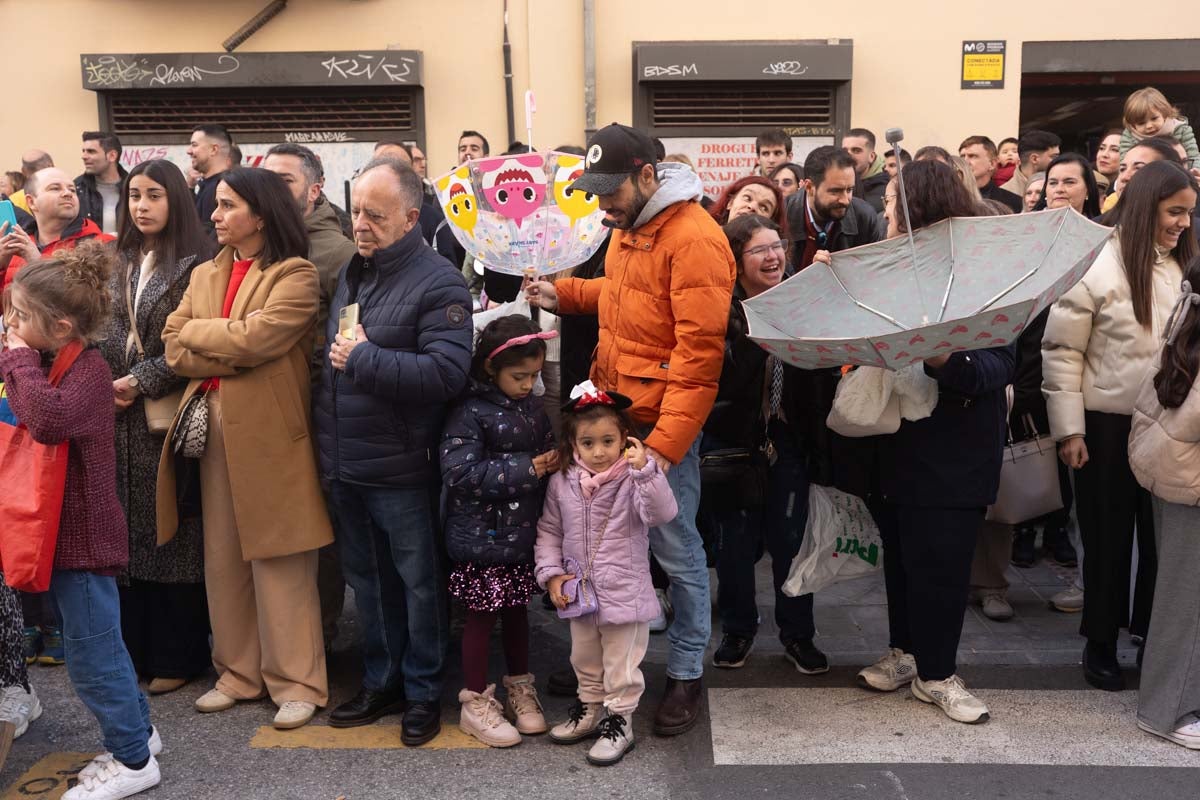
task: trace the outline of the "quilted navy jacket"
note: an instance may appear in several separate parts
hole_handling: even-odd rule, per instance
[[[479,563],[485,565],[531,563],[543,498],[544,482],[537,477],[531,459],[554,448],[553,433],[541,399],[532,395],[517,401],[506,396],[493,384],[472,380],[466,397],[452,409],[446,421],[441,449],[442,474],[447,490],[446,540],[448,553],[454,561]]]
[[[379,487],[421,487],[437,480],[437,452],[445,410],[462,392],[467,383],[473,331],[471,317],[472,302],[462,275],[425,243],[418,227],[369,259],[356,254],[342,272],[330,304],[323,369],[313,404],[322,479]],[[353,348],[344,372],[334,369],[328,359],[330,343],[334,342],[341,308],[356,301],[360,306],[360,321],[369,340]]]

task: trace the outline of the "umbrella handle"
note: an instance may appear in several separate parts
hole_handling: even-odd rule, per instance
[[[929,323],[923,290],[917,269],[917,258],[906,192],[902,166],[897,169],[898,188],[904,212],[906,232],[910,247],[913,269],[913,274],[922,308],[922,325]],[[893,143],[896,153],[900,154],[900,139]]]
[[[529,152],[533,152],[533,138],[532,134],[533,124],[533,117],[536,111],[537,111],[535,97],[533,90],[527,90],[524,97],[525,113],[525,117],[527,132],[527,143],[529,148]]]
[[[523,295],[527,287],[531,283],[537,280],[539,276],[536,267],[527,267],[523,269],[523,275],[524,279],[520,290]],[[530,303],[530,318],[535,324],[539,324],[540,320],[540,307],[534,303]]]

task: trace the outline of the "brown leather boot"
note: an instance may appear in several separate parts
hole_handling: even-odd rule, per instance
[[[665,694],[658,708],[654,723],[654,733],[661,736],[672,736],[684,733],[692,728],[699,718],[702,691],[701,679],[679,680],[668,677]]]

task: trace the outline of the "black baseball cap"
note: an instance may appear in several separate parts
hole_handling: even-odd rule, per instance
[[[589,141],[585,161],[584,174],[570,185],[570,189],[598,195],[613,195],[628,177],[646,164],[656,165],[656,150],[652,138],[635,128],[613,123],[595,133]]]

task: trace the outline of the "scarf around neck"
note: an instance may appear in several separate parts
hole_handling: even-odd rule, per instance
[[[577,452],[574,458],[576,465],[580,467],[580,486],[585,499],[590,500],[599,488],[605,484],[621,476],[629,467],[628,462],[624,457],[620,457],[607,469],[599,473],[595,472],[582,463]]]

